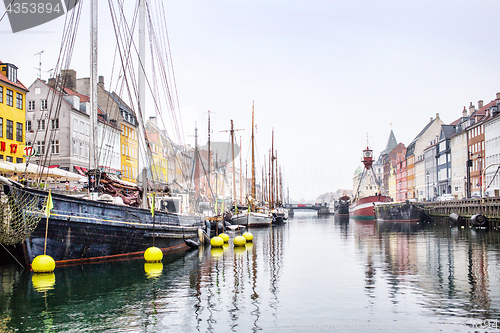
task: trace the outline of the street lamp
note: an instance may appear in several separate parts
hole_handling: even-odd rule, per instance
[[[479,161],[479,187],[480,197],[482,197],[482,157],[479,153],[477,157],[477,158]]]
[[[467,178],[468,177],[464,176],[464,198],[467,198]]]

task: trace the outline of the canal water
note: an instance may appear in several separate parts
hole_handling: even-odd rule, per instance
[[[165,256],[161,267],[146,265],[142,259],[128,260],[56,268],[54,274],[40,277],[14,266],[0,268],[0,332],[309,332],[313,331],[404,332],[483,332],[500,331],[500,231],[477,230],[440,224],[378,224],[374,221],[338,220],[333,217],[319,217],[312,213],[297,213],[284,226],[252,230],[255,242],[239,249],[229,248],[218,250],[208,248]]]

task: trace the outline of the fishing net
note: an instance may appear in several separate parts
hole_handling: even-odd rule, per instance
[[[42,196],[35,195],[11,186],[7,194],[1,192],[0,197],[0,244],[11,245],[22,242],[28,238],[34,231],[43,215],[43,209],[46,198]]]

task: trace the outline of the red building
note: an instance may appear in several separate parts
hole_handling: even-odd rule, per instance
[[[398,153],[396,159],[396,201],[403,201],[407,199],[407,176],[406,153],[406,148],[404,148],[401,153]]]

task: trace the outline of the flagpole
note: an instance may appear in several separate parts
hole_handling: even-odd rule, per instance
[[[46,255],[46,249],[48,234],[48,227],[50,212],[53,207],[53,204],[51,195],[51,191],[49,188],[49,192],[46,207],[45,209],[46,221],[45,239],[44,244],[44,255]]]

